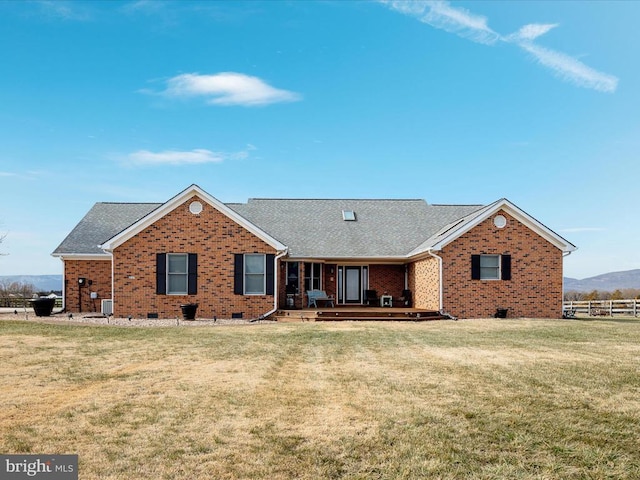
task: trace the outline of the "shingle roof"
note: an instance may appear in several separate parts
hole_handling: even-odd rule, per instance
[[[52,255],[74,254],[78,255],[105,254],[98,246],[162,205],[157,203],[109,203],[97,202],[56,249]]]
[[[490,204],[485,206],[477,206],[472,210],[465,214],[444,225],[432,234],[428,238],[409,253],[411,255],[417,254],[428,250],[443,240],[449,235],[454,234],[464,228],[464,226],[472,222],[478,217],[480,216],[494,204]]]
[[[396,257],[405,255],[446,224],[481,207],[479,206],[441,206],[429,205],[423,200],[359,200],[339,199],[335,200],[305,199],[301,200],[277,199],[251,199],[245,204],[232,204],[228,206],[263,229],[289,247],[289,255],[293,257],[352,258]],[[342,214],[343,209],[355,211],[356,221],[344,221]]]
[[[422,200],[302,199],[251,199],[245,204],[231,203],[225,205],[288,247],[290,256],[298,258],[374,258],[404,257],[446,226],[481,209],[481,205],[430,205]],[[99,254],[104,253],[98,246],[116,235],[162,205],[155,203],[97,203],[78,224],[53,253],[54,255],[77,254]],[[344,221],[342,214],[343,209],[355,211],[356,221]]]

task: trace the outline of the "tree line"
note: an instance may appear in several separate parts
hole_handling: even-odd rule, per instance
[[[626,289],[617,289],[612,292],[595,290],[588,292],[568,291],[564,293],[564,301],[585,301],[608,300],[640,299],[640,289],[632,289],[628,288]]]
[[[4,280],[0,280],[0,297],[4,297],[15,296],[26,298],[31,297],[36,293],[42,293],[46,295],[50,292],[37,292],[35,286],[29,283],[14,281]]]

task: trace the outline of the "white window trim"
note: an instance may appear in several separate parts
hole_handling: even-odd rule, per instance
[[[502,279],[502,255],[498,254],[480,254],[480,281],[498,281]],[[488,257],[496,257],[498,261],[497,262],[497,267],[483,267],[482,263],[482,259]],[[483,276],[483,268],[489,268],[496,269],[497,277],[492,277],[488,278]]]
[[[244,254],[243,269],[243,291],[244,295],[249,296],[255,296],[266,295],[266,256],[265,254]],[[246,258],[252,256],[258,256],[262,257],[263,261],[263,271],[261,274],[253,273],[247,273],[247,263]],[[251,275],[255,276],[262,275],[263,279],[262,284],[262,292],[247,292],[247,275]]]
[[[189,259],[188,254],[178,253],[167,253],[166,258],[166,295],[177,295],[181,296],[188,295],[189,287]],[[185,273],[172,273],[170,270],[170,257],[180,256],[185,258],[185,264],[186,266]],[[170,291],[171,282],[170,281],[170,276],[173,276],[182,275],[187,278],[185,284],[186,288],[184,292],[176,292]]]

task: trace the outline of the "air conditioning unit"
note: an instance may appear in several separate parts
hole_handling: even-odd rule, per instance
[[[101,302],[101,313],[104,315],[112,315],[113,311],[113,300],[111,299],[102,299]]]

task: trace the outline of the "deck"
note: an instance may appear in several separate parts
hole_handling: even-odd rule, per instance
[[[274,315],[276,320],[280,322],[330,321],[423,321],[447,319],[450,317],[443,316],[437,311],[412,308],[377,307],[359,306],[337,306],[337,307],[293,309],[289,310],[282,309],[277,311]]]

